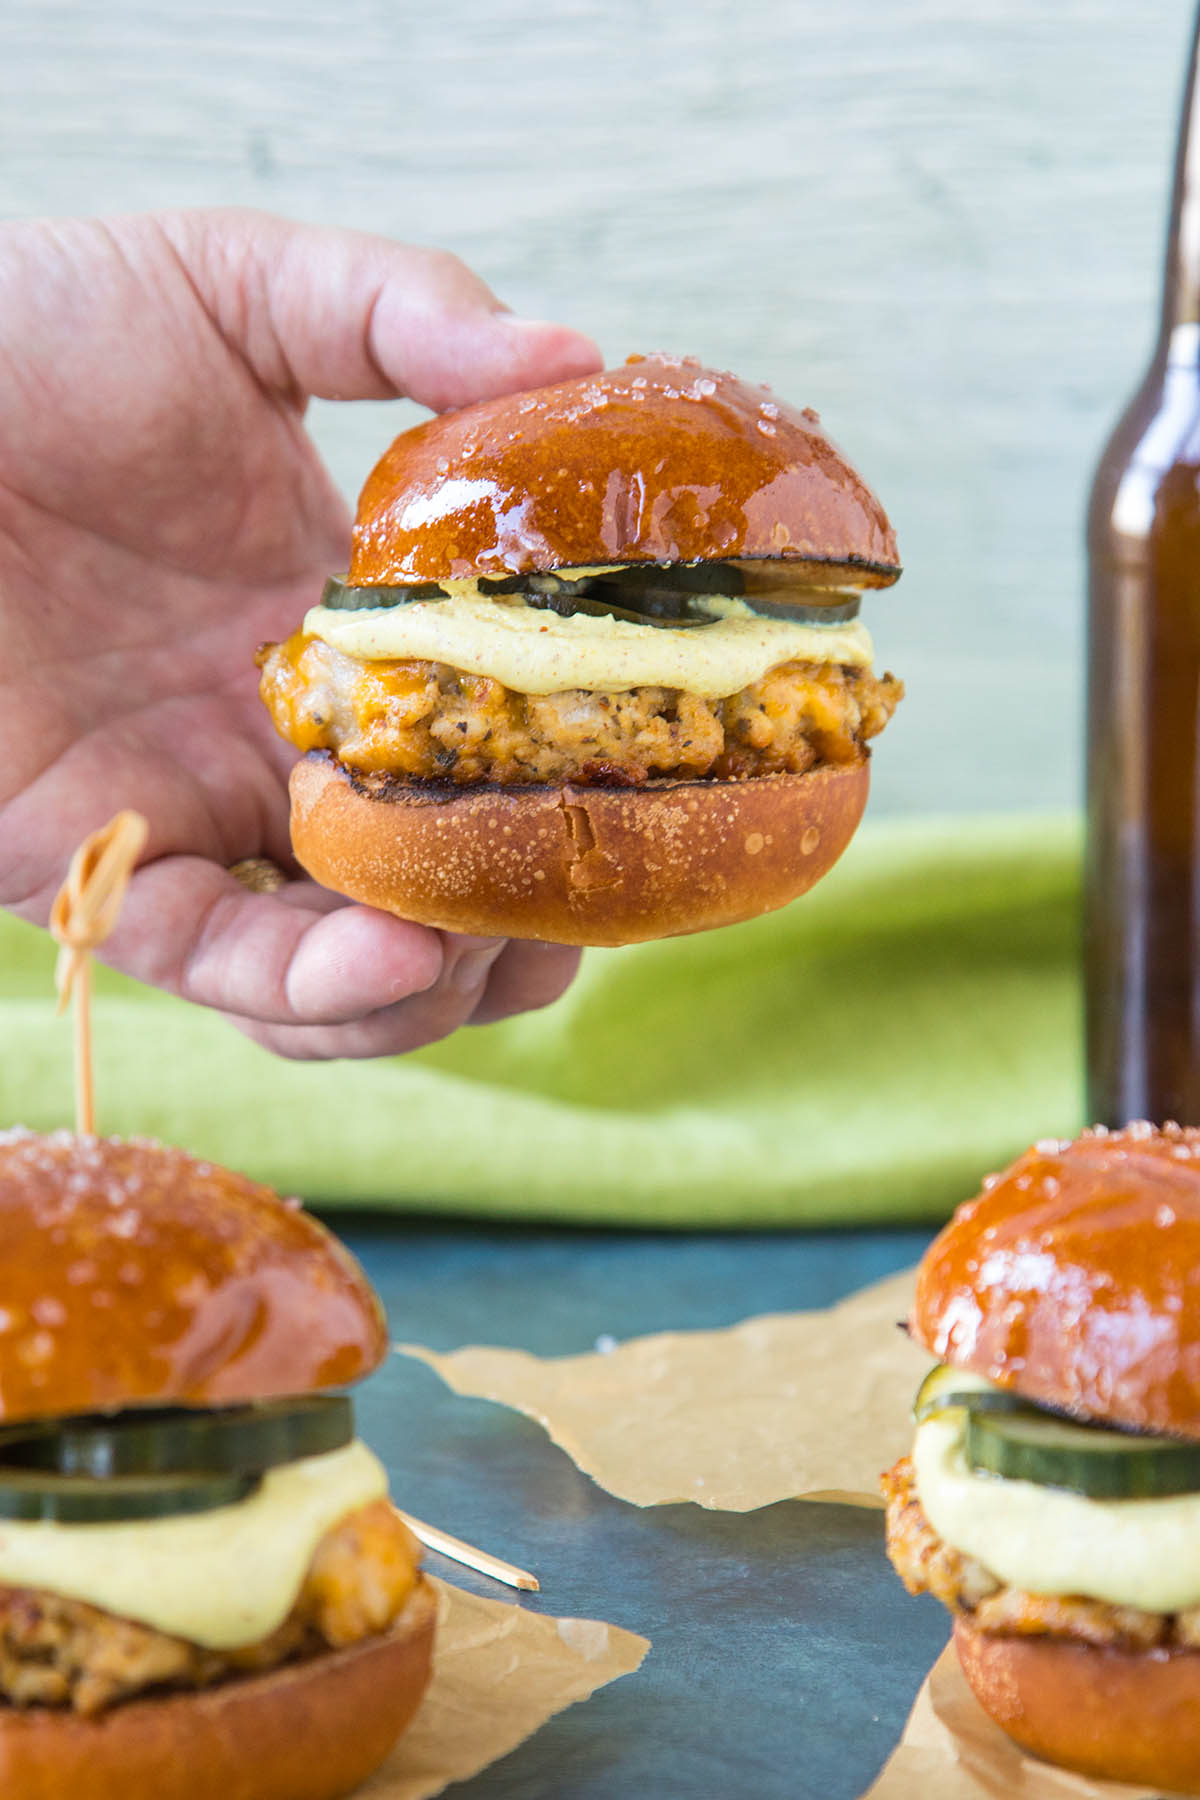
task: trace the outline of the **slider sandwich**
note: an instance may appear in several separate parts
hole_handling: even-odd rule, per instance
[[[0,1134],[0,1789],[5,1800],[324,1800],[348,1793],[381,1762],[416,1709],[429,1673],[436,1598],[417,1568],[417,1546],[388,1499],[385,1469],[355,1435],[351,1401],[339,1390],[369,1373],[387,1352],[384,1318],[362,1271],[335,1239],[295,1204],[236,1174],[152,1143],[10,1131]]]
[[[1073,1142],[1039,1143],[956,1212],[921,1262],[909,1334],[941,1360],[917,1393],[915,1449],[884,1476],[888,1553],[910,1591],[936,1594],[954,1616],[954,1643],[967,1680],[984,1707],[1023,1748],[1072,1770],[1174,1792],[1200,1792],[1200,1130],[1134,1124],[1118,1132],[1089,1131]]]
[[[816,415],[691,360],[651,356],[610,371],[447,413],[399,436],[371,474],[360,498],[348,575],[332,579],[295,636],[259,650],[262,695],[280,733],[304,754],[291,779],[292,839],[297,859],[320,882],[351,897],[434,927],[579,944],[619,944],[731,923],[777,907],[810,888],[846,848],[867,800],[869,740],[883,728],[903,691],[894,677],[873,674],[871,640],[857,617],[861,591],[891,585],[900,574],[895,538],[879,501],[822,430]]]

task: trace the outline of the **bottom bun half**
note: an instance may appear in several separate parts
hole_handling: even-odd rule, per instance
[[[0,1708],[0,1793],[4,1800],[333,1800],[351,1793],[384,1759],[416,1711],[429,1677],[437,1607],[435,1590],[422,1578],[400,1617],[386,1634],[304,1661],[195,1692],[176,1692],[130,1701],[94,1719],[51,1708]]]
[[[825,766],[805,774],[761,776],[738,782],[662,780],[639,788],[551,786],[454,788],[393,784],[381,795],[365,792],[328,753],[314,752],[295,766],[290,783],[292,842],[298,860],[317,881],[339,893],[413,921],[453,931],[579,945],[621,945],[736,923],[782,906],[811,888],[840,857],[861,819],[869,786],[869,761]]]
[[[1042,1637],[988,1637],[960,1617],[954,1626],[954,1643],[965,1677],[983,1708],[1023,1748],[1051,1762],[1080,1773],[1180,1793],[1200,1793],[1200,1652],[1174,1651],[1127,1652]]]

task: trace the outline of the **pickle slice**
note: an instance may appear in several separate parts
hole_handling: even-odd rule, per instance
[[[750,591],[741,597],[751,611],[763,618],[778,618],[793,622],[820,626],[849,622],[858,616],[860,609],[859,597],[826,604],[811,604],[783,601],[766,602]]]
[[[637,624],[674,629],[712,624],[719,615],[705,605],[706,598],[716,596],[741,598],[749,609],[762,617],[816,625],[833,625],[855,618],[859,611],[859,596],[837,593],[829,602],[816,599],[818,591],[796,587],[796,600],[780,598],[778,587],[756,593],[741,571],[726,562],[665,566],[646,564],[573,577],[569,571],[480,579],[480,590],[489,597],[520,596],[530,605],[568,616],[574,613],[613,617]],[[319,604],[330,610],[360,611],[444,600],[450,596],[435,582],[403,586],[353,586],[338,576],[327,579]],[[812,600],[800,598],[812,591]]]
[[[1200,1442],[1117,1431],[1074,1422],[1041,1412],[991,1413],[970,1409],[966,1415],[965,1460],[976,1471],[1061,1489],[1095,1499],[1132,1499],[1168,1496],[1200,1490]]]
[[[209,1410],[139,1409],[111,1416],[87,1416],[50,1422],[33,1436],[0,1444],[0,1480],[5,1480],[7,1464],[50,1471],[66,1476],[107,1479],[128,1476],[259,1473],[276,1466],[343,1448],[354,1436],[353,1404],[347,1396],[312,1395],[277,1402]]]
[[[990,1411],[1008,1413],[1030,1411],[1030,1403],[1011,1390],[1000,1389],[978,1374],[937,1364],[922,1381],[913,1403],[913,1418],[917,1424],[953,1408],[965,1407],[973,1411]]]
[[[640,625],[675,628],[713,623],[713,614],[697,608],[694,595],[673,589],[655,605],[647,601],[640,583],[627,586],[617,579],[589,576],[575,580],[550,573],[481,580],[480,587],[486,597],[520,597],[529,605],[566,617],[576,613],[614,617]],[[322,592],[321,605],[328,609],[353,611],[443,601],[451,596],[435,583],[408,587],[355,587],[330,577]]]
[[[241,1472],[142,1475],[100,1478],[64,1475],[41,1470],[0,1466],[0,1520],[73,1524],[97,1524],[154,1519],[213,1510],[240,1502],[257,1487],[258,1476]]]
[[[672,592],[656,610],[653,597],[647,590],[630,591],[615,582],[609,586],[596,580],[590,592],[534,589],[523,594],[527,606],[552,611],[562,618],[582,613],[595,617],[608,617],[655,629],[677,629],[714,624],[714,615],[688,596]]]
[[[329,577],[325,582],[319,604],[326,609],[354,611],[383,608],[429,600],[441,600],[448,597],[436,583],[428,583],[411,586],[354,586],[339,577]]]

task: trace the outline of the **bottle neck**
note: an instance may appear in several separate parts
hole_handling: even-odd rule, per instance
[[[1191,43],[1176,152],[1164,283],[1160,353],[1175,362],[1183,358],[1195,364],[1200,343],[1200,87],[1196,78],[1200,48],[1200,11],[1198,7]]]

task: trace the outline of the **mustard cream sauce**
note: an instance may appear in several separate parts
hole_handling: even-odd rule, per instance
[[[267,1472],[257,1490],[243,1502],[202,1513],[108,1524],[83,1525],[46,1522],[0,1522],[0,1584],[52,1591],[212,1649],[227,1650],[259,1641],[280,1626],[294,1605],[319,1542],[343,1517],[387,1494],[387,1474],[372,1452],[359,1440],[338,1451],[297,1461]]]
[[[1200,1604],[1200,1494],[1133,1500],[1096,1500],[1033,1483],[974,1472],[964,1456],[965,1409],[952,1409],[926,1420],[917,1430],[913,1459],[920,1504],[933,1528],[945,1542],[979,1562],[1004,1584],[1040,1595],[1078,1595],[1115,1605],[1168,1614]]]
[[[576,688],[611,694],[649,685],[672,687],[712,701],[737,693],[783,663],[797,661],[870,667],[873,644],[860,621],[815,626],[760,616],[738,599],[705,595],[704,606],[714,614],[713,623],[678,629],[642,625],[612,617],[579,613],[565,617],[527,604],[519,598],[480,594],[474,582],[445,582],[450,598],[353,611],[315,607],[304,617],[303,630],[341,651],[364,660],[420,660],[444,663],[470,674],[491,677],[517,693],[548,694]]]

